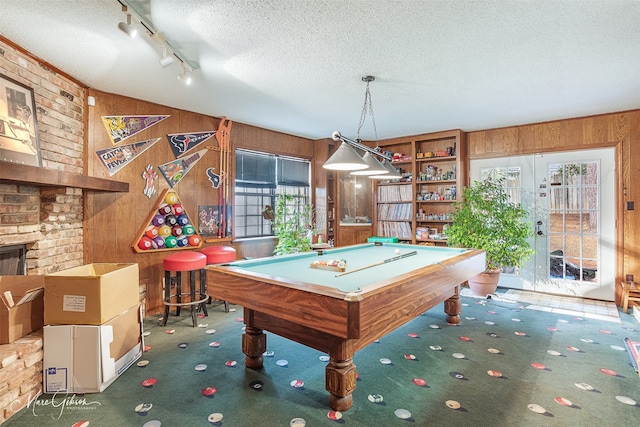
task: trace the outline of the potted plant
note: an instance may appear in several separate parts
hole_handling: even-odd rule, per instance
[[[313,208],[307,204],[296,208],[294,196],[287,194],[282,194],[277,197],[273,214],[272,225],[275,236],[279,239],[273,251],[275,255],[303,252],[311,251],[311,240],[309,236],[311,228],[311,222],[313,215]]]
[[[449,246],[480,249],[486,251],[486,271],[468,281],[473,294],[484,296],[495,292],[502,267],[519,267],[535,253],[528,240],[533,234],[533,227],[526,210],[518,204],[511,202],[504,185],[504,180],[492,174],[483,180],[476,181],[464,189],[461,201],[454,203],[453,221],[446,233]]]

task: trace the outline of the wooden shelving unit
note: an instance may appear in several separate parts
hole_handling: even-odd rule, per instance
[[[399,160],[393,162],[394,167],[402,169],[403,178],[387,182],[383,181],[377,183],[375,203],[376,221],[376,235],[381,236],[397,237],[402,241],[415,244],[446,245],[446,230],[451,222],[454,201],[460,200],[462,187],[466,184],[466,138],[462,131],[454,130],[389,141],[379,146],[385,151],[391,151]],[[401,200],[395,201],[385,196],[396,189],[405,195]],[[400,204],[410,206],[410,217],[406,216],[407,208],[398,208]],[[386,215],[393,211],[398,215]],[[384,190],[392,187],[394,190]],[[406,200],[409,194],[411,199]]]

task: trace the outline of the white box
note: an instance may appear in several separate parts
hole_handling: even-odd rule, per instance
[[[71,393],[95,393],[104,391],[107,387],[142,355],[144,344],[142,336],[142,323],[141,306],[137,305],[101,325],[63,325],[47,326],[43,327],[44,356],[43,373],[44,393],[51,393],[65,391]]]

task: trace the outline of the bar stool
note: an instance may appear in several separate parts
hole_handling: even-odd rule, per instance
[[[207,265],[212,264],[217,264],[234,261],[236,258],[236,251],[233,247],[225,246],[211,246],[209,247],[203,248],[200,252],[206,256],[207,260]],[[229,312],[229,305],[227,301],[222,301],[224,302],[225,312]]]
[[[160,326],[166,325],[171,307],[176,307],[176,316],[180,316],[180,307],[190,307],[193,326],[197,327],[197,312],[202,310],[205,316],[207,316],[206,301],[209,299],[206,291],[206,282],[205,269],[207,261],[207,257],[201,253],[193,251],[177,252],[166,257],[163,261],[165,273],[164,296],[163,303],[165,307],[164,315],[160,322]],[[189,301],[182,302],[182,296],[185,295],[182,291],[182,275],[187,272],[189,273]],[[172,293],[172,282],[176,284],[175,293]],[[199,287],[197,286],[196,273],[199,273]],[[171,301],[175,296],[175,302]]]
[[[640,287],[634,282],[624,282],[620,282],[622,289],[622,311],[626,314],[629,307],[629,301],[640,303]]]

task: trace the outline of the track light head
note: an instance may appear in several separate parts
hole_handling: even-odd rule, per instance
[[[173,53],[170,53],[166,47],[167,46],[163,46],[163,56],[160,60],[159,62],[162,68],[165,68],[175,62],[175,59]]]
[[[192,83],[192,78],[186,69],[183,69],[183,72],[177,76],[178,80],[188,86],[189,85]]]
[[[127,14],[127,22],[119,22],[118,27],[120,30],[126,34],[131,38],[135,38],[137,35],[137,29],[131,25],[131,14]],[[126,11],[126,7],[123,7],[123,11],[127,12]]]

